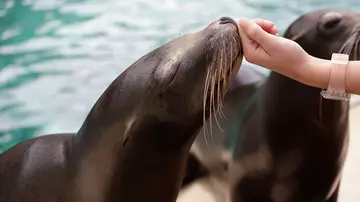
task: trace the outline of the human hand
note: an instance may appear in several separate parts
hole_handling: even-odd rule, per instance
[[[246,19],[240,19],[239,25],[245,59],[250,62],[280,73],[286,75],[293,74],[297,71],[301,70],[300,66],[305,65],[308,61],[310,57],[302,48],[299,44],[291,40],[278,36],[278,30],[272,22],[261,19],[250,20]]]

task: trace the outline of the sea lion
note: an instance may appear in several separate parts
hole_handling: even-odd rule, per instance
[[[61,201],[72,202],[111,202],[115,201],[128,202],[168,202],[175,201],[182,183],[187,158],[192,144],[203,123],[208,117],[221,103],[229,82],[238,70],[242,61],[243,55],[240,35],[236,22],[227,16],[215,21],[200,31],[176,38],[148,53],[135,62],[117,77],[104,92],[92,108],[78,132],[74,134],[55,134],[38,137],[18,144],[0,156],[0,201],[12,202],[16,201],[37,202]]]
[[[341,174],[348,149],[349,102],[323,99],[320,94],[322,89],[305,85],[273,71],[259,93],[259,99],[251,108],[248,119],[242,125],[230,170],[231,198],[232,202],[336,202],[341,179]],[[350,59],[357,59],[360,55],[358,49],[360,38],[360,14],[343,10],[324,9],[308,13],[300,17],[289,26],[284,35],[285,38],[291,39],[299,43],[306,52],[313,56],[324,59],[331,59],[331,54],[337,52],[350,54]]]

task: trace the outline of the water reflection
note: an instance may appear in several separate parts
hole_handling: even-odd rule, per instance
[[[88,112],[98,97],[112,80],[127,67],[145,53],[156,47],[181,34],[200,29],[212,20],[225,15],[235,18],[242,16],[253,17],[261,17],[273,20],[282,32],[285,27],[301,13],[326,6],[354,9],[360,8],[356,1],[343,2],[332,0],[313,1],[293,0],[286,1],[280,0],[228,0],[224,1],[212,0],[135,0],[129,1],[107,0],[2,0],[0,4],[0,152],[27,138],[46,133],[59,132],[76,132]]]

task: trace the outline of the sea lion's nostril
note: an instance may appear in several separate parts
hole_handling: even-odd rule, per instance
[[[237,23],[232,18],[228,17],[223,17],[219,19],[220,23],[219,23],[220,25],[229,24],[229,23],[235,26],[238,33],[239,33],[239,29]]]
[[[221,25],[222,24],[226,24],[230,23],[234,25],[235,26],[237,26],[237,24],[232,18],[228,17],[223,17],[219,19]]]

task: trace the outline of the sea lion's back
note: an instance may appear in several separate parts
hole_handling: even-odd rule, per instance
[[[5,201],[9,202],[16,201],[25,201],[30,202],[34,201],[38,202],[47,201],[60,201],[58,200],[64,196],[54,196],[53,191],[60,188],[59,186],[68,186],[67,170],[68,164],[68,158],[70,154],[73,134],[52,134],[50,135],[40,136],[20,143],[11,148],[7,151],[0,155],[0,201]]]

